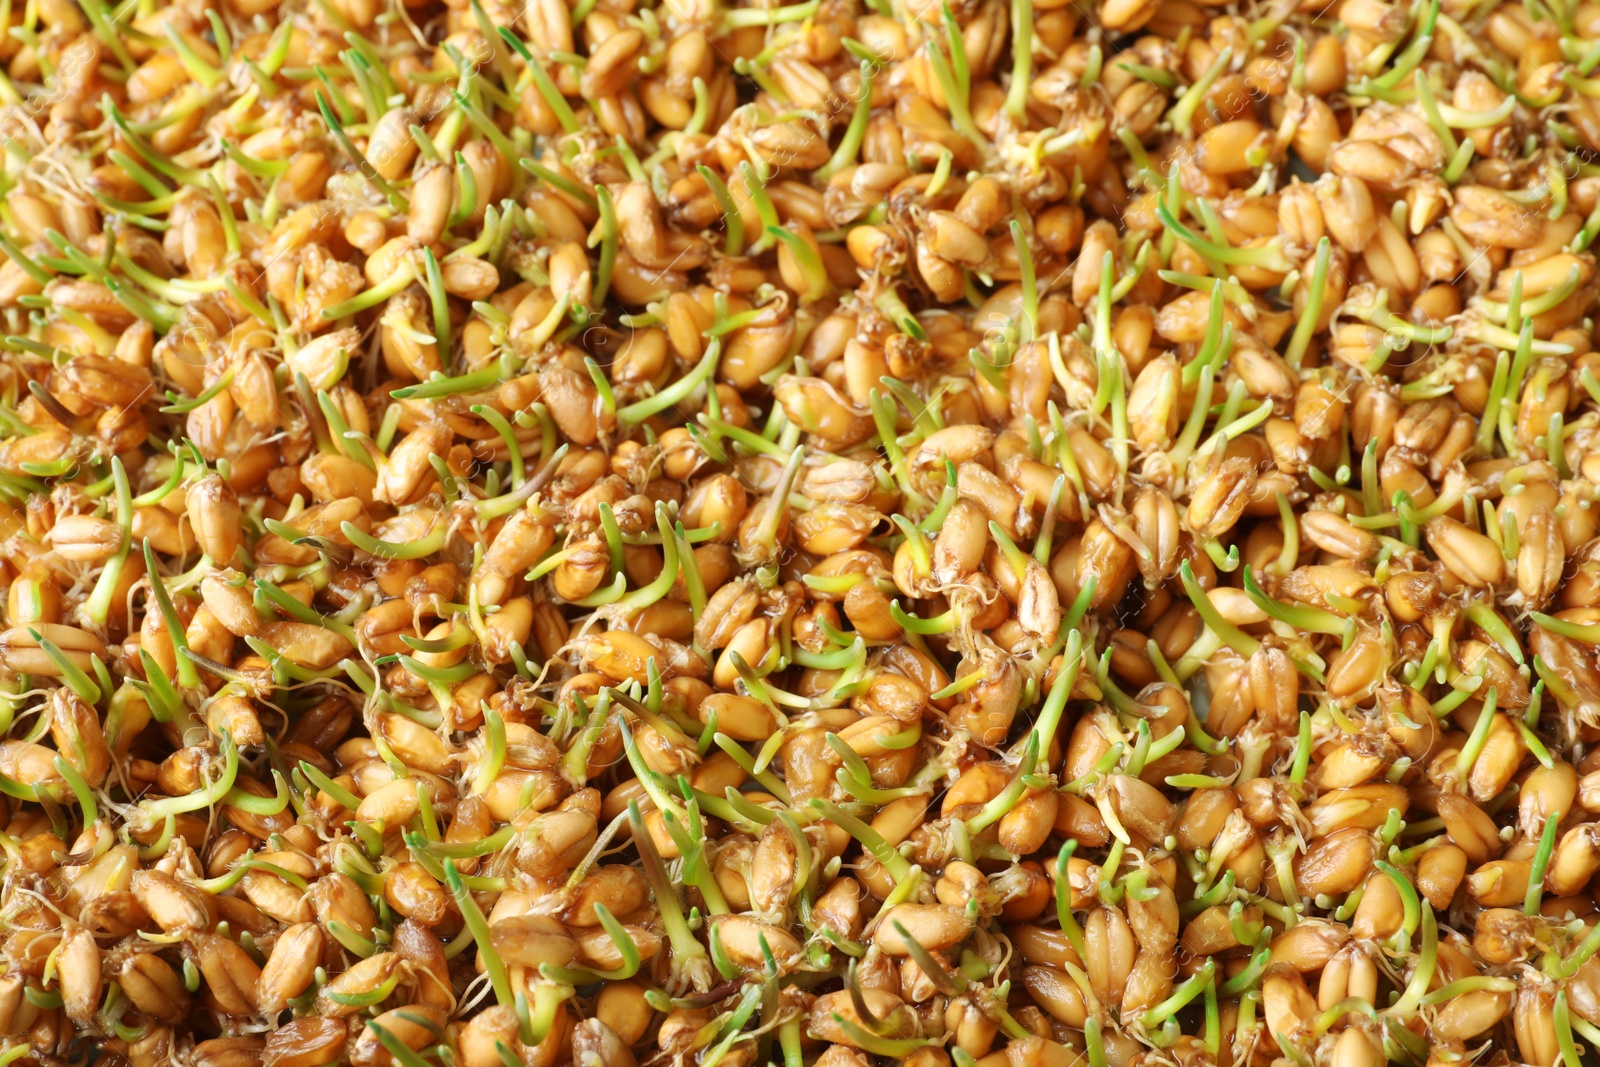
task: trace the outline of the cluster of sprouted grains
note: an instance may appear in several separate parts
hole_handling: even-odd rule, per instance
[[[1194,0],[809,0],[780,7],[621,0],[1,1],[0,522],[7,596],[0,640],[0,1063],[215,1067],[666,1067],[1375,1067],[1517,1062],[1575,1067],[1600,1040],[1600,354],[1592,350],[1600,164],[1600,3],[1347,0],[1213,6]]]

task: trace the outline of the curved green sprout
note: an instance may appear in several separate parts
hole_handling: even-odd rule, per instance
[[[1182,94],[1166,115],[1172,129],[1186,133],[1192,125],[1194,117],[1210,88],[1233,61],[1232,47],[1223,49],[1199,79]]]
[[[1543,971],[1555,981],[1564,981],[1576,973],[1600,948],[1600,925],[1595,925],[1568,957],[1562,958],[1556,955],[1554,949],[1546,952],[1543,962]]]
[[[540,966],[540,973],[550,981],[572,985],[589,985],[599,981],[618,981],[630,979],[637,973],[641,965],[641,953],[634,938],[603,904],[597,903],[593,906],[595,915],[623,958],[623,966],[613,970],[574,970],[546,964]]]
[[[1266,938],[1256,949],[1245,968],[1236,975],[1221,984],[1217,989],[1218,995],[1225,997],[1235,996],[1257,987],[1271,960],[1271,947]]]
[[[1401,898],[1403,906],[1403,915],[1401,927],[1392,938],[1395,946],[1406,946],[1420,920],[1424,926],[1424,945],[1428,944],[1426,928],[1432,921],[1431,905],[1421,899],[1413,885],[1399,869],[1385,861],[1375,861],[1375,867],[1387,877]]]
[[[1290,605],[1277,600],[1265,594],[1255,580],[1249,565],[1245,565],[1243,573],[1243,587],[1250,600],[1267,615],[1302,631],[1339,636],[1346,633],[1350,620],[1329,611],[1305,605]]]
[[[1210,370],[1214,378],[1220,371],[1228,350],[1232,347],[1231,337],[1225,342],[1224,333],[1232,327],[1227,321],[1223,306],[1224,285],[1212,285],[1206,333],[1194,358],[1184,365],[1181,380],[1185,389],[1199,385],[1203,372]],[[1206,404],[1200,404],[1197,397],[1197,407],[1209,407],[1209,388],[1206,392]],[[1191,414],[1190,422],[1195,421]]]
[[[1030,731],[1022,759],[1012,779],[1001,793],[984,805],[977,814],[966,822],[969,835],[976,835],[996,823],[1014,808],[1027,788],[1026,778],[1032,773],[1041,749],[1040,734]]]
[[[251,858],[236,864],[226,873],[218,877],[197,882],[198,886],[208,893],[214,895],[233,887],[250,871],[257,870],[273,875],[304,892],[309,891],[309,884],[300,876],[279,866],[266,861]]]
[[[29,1003],[42,1010],[48,1010],[63,1007],[63,1001],[62,994],[57,990],[44,990],[30,984],[24,986],[24,995]],[[25,1045],[21,1047],[28,1050],[30,1046]]]
[[[617,415],[618,422],[627,425],[636,425],[688,399],[698,387],[711,381],[721,356],[722,343],[720,337],[715,337],[707,345],[705,353],[694,369],[657,394],[619,409]]]
[[[1078,843],[1074,840],[1068,840],[1060,847],[1055,864],[1055,901],[1059,927],[1082,959],[1086,950],[1084,934],[1071,908],[1071,892],[1069,872],[1069,861]]]
[[[1204,991],[1214,980],[1216,966],[1214,958],[1208,958],[1202,969],[1179,986],[1166,1000],[1146,1011],[1139,1019],[1147,1030],[1163,1024]]]
[[[1456,980],[1421,998],[1420,1003],[1425,1006],[1443,1003],[1463,993],[1478,991],[1483,991],[1504,993],[1517,991],[1517,982],[1509,978],[1481,975]]]
[[[1244,921],[1243,914],[1245,903],[1243,899],[1237,899],[1232,904],[1229,911],[1230,928],[1235,940],[1245,947],[1255,947],[1266,934],[1266,924],[1258,922],[1252,926]]]
[[[1201,588],[1188,561],[1184,561],[1180,568],[1180,579],[1185,593],[1208,628],[1219,638],[1242,656],[1249,658],[1260,646],[1260,641],[1252,637],[1224,618],[1211,602],[1205,590]]]
[[[1579,624],[1568,620],[1559,619],[1545,613],[1535,612],[1531,616],[1534,623],[1546,631],[1568,639],[1594,645],[1600,645],[1600,623]]]
[[[224,805],[243,811],[263,816],[272,816],[281,813],[290,805],[290,793],[287,783],[282,775],[274,769],[273,776],[277,788],[273,797],[261,797],[238,788],[230,790],[221,801]]]
[[[724,32],[755,26],[772,26],[793,22],[802,22],[815,16],[820,9],[821,0],[809,0],[803,3],[769,9],[745,8],[725,10],[720,17],[720,24]]]
[[[342,523],[341,532],[358,549],[379,558],[398,560],[420,559],[435,553],[443,548],[448,536],[448,524],[440,520],[431,532],[419,540],[406,543],[394,543],[382,541],[349,522]]]
[[[98,807],[93,791],[78,769],[60,755],[53,760],[57,773],[67,782],[79,804],[83,825],[86,831],[98,821]]]
[[[719,974],[726,980],[733,980],[742,973],[741,968],[728,956],[720,934],[720,924],[710,924],[708,938],[710,959]]]
[[[1366,89],[1393,89],[1399,86],[1417,70],[1423,58],[1428,54],[1433,42],[1434,32],[1440,9],[1439,0],[1433,0],[1422,20],[1411,42],[1385,73],[1351,88],[1358,96]]]
[[[318,768],[306,761],[300,761],[299,770],[310,783],[348,810],[354,812],[361,804],[360,798],[327,776]]]
[[[755,208],[760,222],[760,232],[758,238],[747,250],[748,254],[754,255],[772,248],[772,239],[766,231],[769,227],[781,226],[781,220],[766,188],[769,176],[764,168],[760,173],[749,161],[739,164],[739,174],[743,181],[746,194]]]
[[[712,741],[724,752],[767,792],[787,806],[792,803],[789,792],[781,779],[766,770],[758,770],[755,761],[739,743],[724,733],[715,733]]]
[[[837,148],[827,163],[816,171],[815,178],[824,183],[845,167],[852,165],[857,159],[870,121],[871,111],[872,85],[877,66],[875,62],[863,61],[860,65],[860,94],[850,121]]]
[[[697,169],[717,202],[721,210],[726,232],[724,254],[730,257],[741,255],[744,249],[743,221],[741,213],[723,179],[707,166],[701,163]]]
[[[732,786],[726,786],[724,792],[724,799],[731,813],[730,821],[742,820],[750,826],[755,828],[755,834],[759,834],[761,829],[770,824],[776,818],[774,810],[756,804],[746,799],[742,793]]]
[[[223,773],[214,781],[186,796],[143,801],[139,805],[149,820],[153,820],[210,807],[222,801],[233,790],[239,767],[239,753],[229,734],[225,732],[221,735],[220,746],[224,761]]]
[[[910,876],[910,863],[876,831],[856,817],[847,813],[836,805],[820,798],[814,798],[808,803],[819,815],[843,829],[859,842],[870,855],[882,865],[897,884]]]
[[[714,915],[728,913],[729,907],[704,855],[705,827],[700,815],[700,797],[704,796],[715,807],[720,807],[720,801],[692,789],[685,778],[679,777],[679,784],[686,798],[687,819],[681,820],[671,811],[663,812],[663,823],[681,856],[681,874],[684,884],[693,886],[700,891],[709,912]]]
[[[1237,248],[1202,238],[1180,222],[1166,205],[1158,202],[1156,213],[1162,224],[1180,240],[1187,244],[1202,258],[1217,264],[1236,266],[1250,266],[1265,270],[1285,273],[1292,268],[1278,244],[1274,243],[1252,248]],[[1218,275],[1226,278],[1226,272]]]
[[[260,595],[283,614],[292,619],[327,629],[343,637],[353,645],[358,642],[353,627],[336,619],[323,615],[273,584],[263,579],[256,579],[255,586]]]
[[[805,279],[805,289],[800,294],[801,304],[811,304],[833,295],[834,287],[821,260],[820,252],[798,233],[781,226],[769,226],[765,229],[768,235],[783,242],[794,257]]]
[[[829,733],[824,736],[827,743],[840,758],[844,765],[835,772],[835,777],[842,787],[853,799],[865,803],[880,805],[905,796],[913,795],[928,791],[922,786],[910,785],[889,789],[877,789],[873,784],[871,771],[864,759],[836,734]]]
[[[890,612],[892,620],[908,634],[923,636],[929,636],[950,633],[955,631],[962,613],[958,609],[952,608],[937,616],[925,619],[908,613],[901,606],[897,599],[891,602]]]
[[[425,844],[425,850],[429,855],[443,859],[478,857],[490,855],[507,847],[518,833],[514,827],[507,825],[494,833],[477,841],[452,843],[442,842],[430,842]]]
[[[919,1048],[940,1043],[932,1039],[902,1038],[885,1038],[872,1033],[834,1011],[832,1018],[835,1024],[850,1038],[852,1043],[873,1055],[889,1057],[901,1061]]]

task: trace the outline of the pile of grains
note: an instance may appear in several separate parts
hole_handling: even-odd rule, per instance
[[[1341,0],[815,0],[774,7],[701,0],[0,0],[0,1041],[0,1064],[135,1067],[1340,1067],[1579,1066],[1600,1039],[1600,354],[1594,350],[1600,196],[1600,3]]]

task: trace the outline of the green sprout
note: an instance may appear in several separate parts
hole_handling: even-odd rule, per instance
[[[1208,957],[1202,969],[1183,983],[1165,1000],[1145,1012],[1139,1019],[1143,1027],[1148,1030],[1172,1021],[1176,1013],[1202,993],[1214,980],[1216,964],[1214,959]]]
[[[724,248],[725,256],[734,257],[743,254],[744,246],[743,224],[742,215],[727,186],[719,175],[702,163],[697,169],[718,203],[726,229],[726,236]]]
[[[773,26],[793,22],[803,22],[815,16],[820,9],[821,0],[806,0],[808,2],[774,8],[740,8],[723,11],[719,21],[724,33],[737,29],[758,26]]]
[[[1167,114],[1167,119],[1172,129],[1185,132],[1191,129],[1196,114],[1211,87],[1232,62],[1233,55],[1231,47],[1225,47],[1199,79],[1182,94]]]
[[[1246,564],[1243,574],[1243,585],[1248,598],[1267,615],[1301,631],[1339,636],[1346,634],[1354,621],[1326,610],[1305,605],[1290,605],[1277,600],[1265,594],[1253,578],[1250,567]]]
[[[1180,578],[1184,591],[1205,624],[1216,636],[1242,656],[1248,658],[1260,647],[1260,641],[1250,636],[1222,616],[1198,582],[1188,561],[1184,561],[1180,568]]]
[[[225,799],[232,791],[237,778],[239,766],[239,753],[229,734],[225,732],[221,735],[220,746],[224,762],[222,773],[213,781],[187,796],[142,801],[139,806],[149,821],[212,807]]]
[[[910,863],[876,831],[856,817],[847,813],[832,803],[815,797],[808,803],[819,815],[843,829],[859,842],[863,847],[889,874],[897,884],[910,876]]]
[[[1524,902],[1524,914],[1528,916],[1539,915],[1541,898],[1546,871],[1554,850],[1558,829],[1563,813],[1555,812],[1548,815],[1540,838],[1539,845],[1529,869],[1528,884]]]
[[[1497,689],[1490,685],[1477,721],[1468,739],[1458,754],[1456,764],[1456,774],[1462,778],[1466,777],[1481,754],[1486,743],[1493,721],[1496,709]]]
[[[385,179],[356,147],[344,129],[344,125],[335,114],[327,96],[319,89],[315,93],[318,108],[331,135],[342,152],[363,176],[388,202],[397,213],[405,214],[409,208],[409,201],[396,187]]]
[[[977,814],[967,821],[968,834],[974,836],[996,823],[1014,808],[1027,788],[1026,779],[1032,774],[1041,748],[1039,733],[1029,733],[1023,757],[1012,779],[1000,793],[984,805]]]
[[[374,1020],[368,1019],[366,1025],[399,1067],[429,1067],[428,1061],[414,1051],[390,1030]]]
[[[1395,89],[1414,73],[1432,46],[1435,26],[1440,12],[1439,0],[1432,1],[1413,39],[1387,72],[1375,78],[1369,79],[1351,88],[1354,94],[1361,96],[1365,90],[1380,89]]]
[[[1567,992],[1563,989],[1556,995],[1553,1013],[1553,1022],[1558,1042],[1562,1067],[1581,1067],[1582,1061],[1575,1046],[1568,1003]]]
[[[987,150],[990,146],[973,120],[970,108],[970,71],[961,30],[946,1],[943,6],[943,16],[946,33],[946,46],[951,54],[947,57],[935,39],[930,38],[925,45],[926,58],[944,97],[953,128],[981,150]]]
[[[641,964],[641,953],[634,938],[603,904],[597,902],[594,906],[595,916],[622,956],[623,966],[613,970],[575,970],[542,964],[539,972],[550,981],[571,985],[590,985],[598,981],[618,981],[630,979],[637,974]]]
[[[1069,861],[1077,845],[1076,840],[1069,840],[1060,847],[1055,864],[1055,900],[1059,927],[1082,959],[1085,952],[1085,936],[1072,911]]]
[[[497,28],[498,35],[517,52],[526,63],[528,72],[541,96],[556,116],[565,131],[570,134],[577,133],[580,128],[577,118],[567,101],[556,86],[541,62],[535,59],[524,42],[508,28],[503,26]]]
[[[420,559],[436,553],[444,547],[448,534],[448,524],[441,520],[428,534],[416,541],[400,543],[382,541],[349,522],[342,523],[341,532],[357,548],[373,556],[384,559],[401,560]]]
[[[1600,623],[1581,624],[1567,620],[1559,619],[1545,613],[1535,612],[1531,617],[1535,624],[1546,631],[1571,640],[1594,645],[1600,645]]]
[[[1026,0],[1011,0],[1011,22],[1013,29],[1013,65],[1011,82],[1006,96],[1005,111],[1015,121],[1022,122],[1026,113],[1026,101],[1032,74],[1033,6]]]
[[[870,121],[871,109],[872,85],[877,66],[874,62],[863,61],[860,65],[860,94],[850,121],[837,148],[826,164],[817,170],[815,177],[819,181],[825,183],[841,170],[855,162],[859,154]],[[708,169],[702,166],[702,173]]]
[[[1375,865],[1389,880],[1402,900],[1403,914],[1401,926],[1392,937],[1392,944],[1402,952],[1409,946],[1410,937],[1420,921],[1424,923],[1424,945],[1427,941],[1426,926],[1432,919],[1431,907],[1425,917],[1422,912],[1425,902],[1421,900],[1415,888],[1402,872],[1391,864],[1376,860]]]
[[[613,199],[608,189],[598,183],[595,187],[595,199],[600,215],[600,233],[589,238],[589,248],[600,247],[600,256],[593,287],[591,317],[597,315],[599,309],[603,307],[609,288],[619,247],[620,232]]]
[[[652,841],[636,801],[629,801],[628,822],[665,929],[672,947],[672,964],[675,975],[686,975],[700,991],[708,989],[709,979],[705,972],[707,959],[706,949],[694,936],[682,913],[676,887],[668,876],[666,868]]]
[[[536,162],[530,158],[523,157],[518,159],[519,166],[550,187],[575,199],[592,209],[599,207],[595,197],[582,186],[568,178]],[[503,141],[504,137],[493,123],[485,117],[483,121],[496,131],[496,136]]]
[[[1326,287],[1326,281],[1331,259],[1331,242],[1324,236],[1317,244],[1311,280],[1307,290],[1307,302],[1297,322],[1288,347],[1285,352],[1285,359],[1292,368],[1300,368],[1320,318]]]
[[[1542,967],[1544,973],[1554,980],[1560,982],[1571,978],[1600,948],[1600,925],[1596,925],[1584,938],[1570,954],[1564,958],[1560,957],[1553,948],[1547,951],[1544,957]]]
[[[462,876],[453,864],[446,864],[444,869],[449,889],[458,906],[465,924],[476,944],[495,993],[497,1002],[502,1005],[514,1004],[515,998],[506,968],[498,953],[493,948],[488,922],[462,880]]]
[[[802,304],[810,304],[827,298],[833,294],[834,288],[823,264],[818,250],[797,233],[785,227],[769,226],[766,233],[780,240],[789,248],[806,280],[805,289],[800,295]]]

